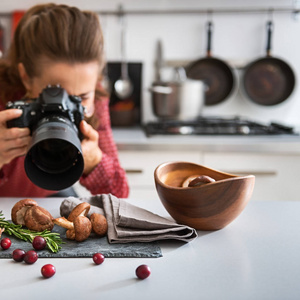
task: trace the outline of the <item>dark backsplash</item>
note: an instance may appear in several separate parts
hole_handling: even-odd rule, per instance
[[[110,82],[111,89],[110,104],[110,111],[112,126],[115,127],[125,127],[137,125],[141,123],[141,99],[142,95],[141,91],[142,87],[142,63],[136,62],[128,62],[128,73],[129,77],[132,82],[134,87],[132,95],[126,99],[119,99],[114,90],[114,83],[120,78],[121,74],[121,62],[108,62],[107,67],[107,72]]]

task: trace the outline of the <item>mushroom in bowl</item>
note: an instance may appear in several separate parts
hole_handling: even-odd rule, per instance
[[[233,221],[245,208],[252,195],[255,179],[254,175],[239,176],[215,170],[204,166],[189,162],[168,162],[161,164],[155,169],[154,176],[155,184],[157,192],[162,203],[168,212],[178,223],[187,225],[199,230],[218,230],[223,228]],[[190,184],[186,184],[186,179],[190,179]],[[192,181],[197,182],[197,184],[191,185]],[[198,183],[203,180],[203,184]]]

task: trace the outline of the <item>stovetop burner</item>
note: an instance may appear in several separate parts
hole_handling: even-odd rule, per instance
[[[230,118],[210,117],[202,117],[195,120],[187,121],[167,120],[156,122],[149,122],[144,127],[147,136],[156,135],[284,135],[298,135],[300,134],[295,132],[293,127],[285,126],[285,125],[273,122],[267,125],[266,125],[237,117]]]

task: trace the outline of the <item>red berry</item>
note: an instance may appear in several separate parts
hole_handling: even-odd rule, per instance
[[[94,263],[98,265],[103,263],[105,258],[103,254],[99,253],[95,253],[93,256],[93,259]]]
[[[43,237],[39,236],[36,236],[33,240],[32,245],[35,250],[43,250],[46,246],[46,241]]]
[[[144,279],[150,276],[151,272],[150,267],[146,265],[139,265],[141,266],[137,267],[136,272],[136,276],[140,279]]]
[[[10,248],[11,244],[11,240],[8,238],[3,238],[1,241],[1,247],[4,249],[2,250],[6,250]]]
[[[36,262],[38,258],[38,257],[37,253],[33,250],[29,250],[31,251],[26,252],[24,257],[24,261],[28,264],[32,264]]]
[[[44,265],[41,269],[41,273],[43,277],[48,278],[52,277],[56,272],[56,271],[55,267],[51,264],[48,264]]]
[[[16,262],[20,262],[24,260],[25,252],[24,250],[20,249],[15,249],[13,252],[12,257]]]

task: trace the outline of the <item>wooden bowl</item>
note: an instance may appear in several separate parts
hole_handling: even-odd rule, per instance
[[[223,228],[234,220],[243,210],[252,196],[255,180],[254,175],[242,176],[238,176],[218,171],[204,166],[189,162],[183,162],[169,162],[160,164],[155,170],[154,175],[156,189],[162,203],[168,212],[175,220],[178,224],[184,224],[199,230],[218,230]],[[206,175],[216,180],[215,182],[195,187],[182,187],[182,184],[188,176],[197,175]]]

